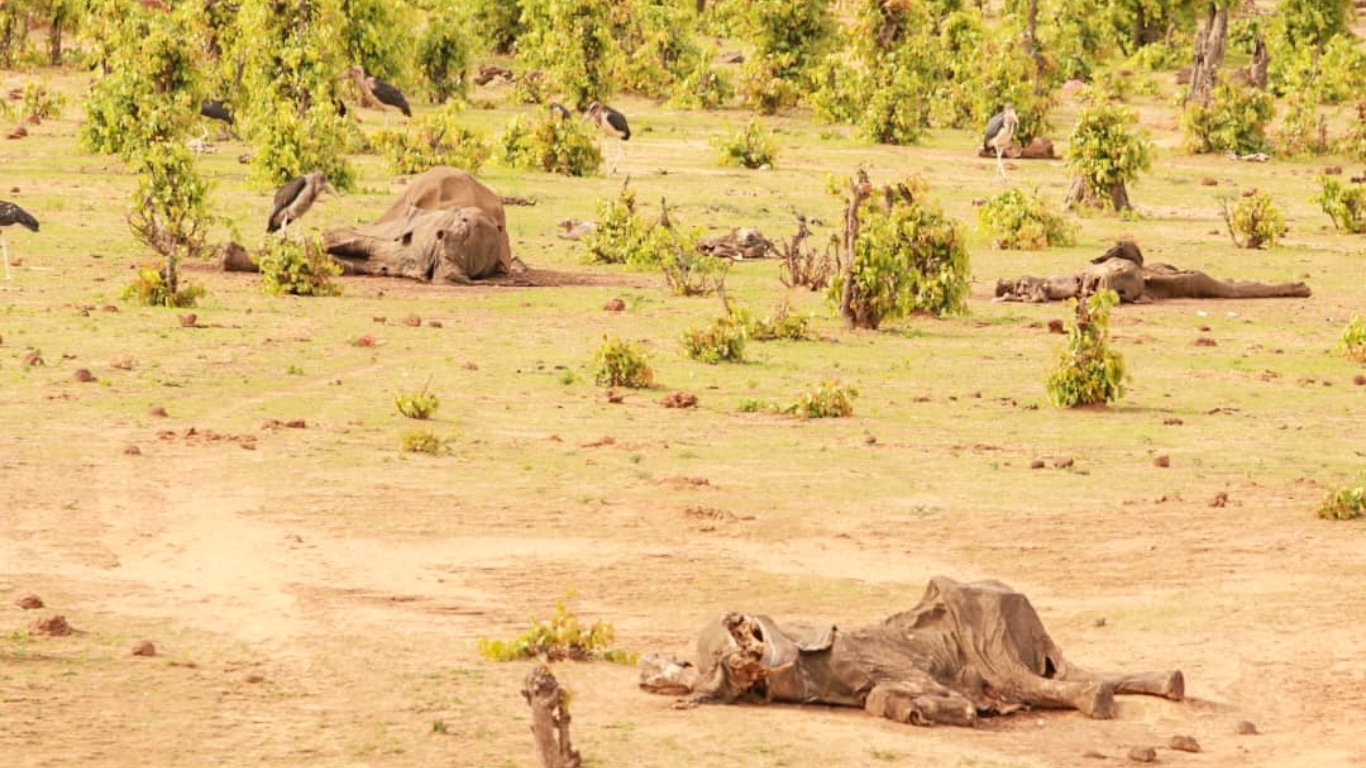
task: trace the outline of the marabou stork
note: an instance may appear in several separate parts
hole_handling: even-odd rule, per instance
[[[279,189],[274,198],[273,207],[268,222],[267,233],[284,229],[287,235],[288,223],[297,220],[308,211],[323,191],[338,194],[321,171],[314,171],[289,182]]]
[[[377,109],[385,113],[385,125],[387,128],[388,114],[385,106],[394,107],[411,119],[412,114],[411,109],[403,93],[395,86],[372,76],[367,76],[361,65],[354,65],[334,79],[352,78],[361,93],[362,106]]]
[[[998,177],[1003,180],[1007,179],[1002,158],[1005,150],[1011,146],[1018,126],[1018,118],[1011,104],[1006,104],[1001,112],[991,117],[988,122],[984,138],[983,148],[989,151],[994,150],[998,161]]]
[[[39,222],[31,215],[13,203],[5,201],[0,201],[0,250],[3,250],[5,277],[6,282],[11,279],[7,245],[3,233],[3,228],[16,224],[23,226],[34,232],[39,232]]]
[[[223,122],[230,126],[235,126],[235,119],[230,109],[220,100],[215,99],[213,100],[205,100],[201,102],[200,112],[201,116]]]
[[[629,140],[631,133],[625,114],[594,100],[587,108],[585,117],[595,123],[601,131],[624,142]],[[609,174],[614,174],[623,152],[622,146],[618,144],[614,158],[609,167]]]
[[[572,115],[571,111],[563,105],[557,102],[550,102],[546,105],[552,116],[558,120],[564,121],[570,119]]]

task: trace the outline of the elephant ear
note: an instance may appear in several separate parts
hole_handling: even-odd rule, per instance
[[[751,619],[761,631],[764,644],[764,651],[760,661],[761,666],[771,673],[785,669],[796,663],[802,653],[814,653],[828,650],[833,642],[836,627],[832,625],[818,626],[781,626],[767,616],[755,616]]]

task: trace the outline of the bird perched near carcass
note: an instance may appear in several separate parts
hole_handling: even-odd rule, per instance
[[[1006,104],[1001,112],[993,116],[989,119],[984,137],[983,149],[995,152],[998,163],[998,175],[1001,180],[1007,179],[1002,158],[1006,150],[1012,146],[1018,127],[1018,118],[1011,104]]]
[[[387,107],[397,108],[405,117],[411,118],[412,112],[404,94],[396,87],[391,84],[372,76],[367,75],[362,65],[355,65],[333,79],[341,80],[349,77],[357,86],[360,92],[362,106],[380,110],[385,114],[385,125],[387,128],[388,116]]]
[[[296,221],[310,209],[321,193],[325,191],[338,194],[335,188],[327,181],[323,172],[314,171],[289,182],[279,189],[274,198],[273,207],[268,220],[267,233],[283,230],[287,233],[288,224],[292,221]]]
[[[623,142],[628,141],[631,135],[631,131],[627,119],[624,114],[595,100],[588,107],[585,113],[585,118],[592,121],[604,134],[619,139]],[[614,159],[609,168],[609,174],[614,173],[623,153],[622,146],[618,144]]]
[[[3,250],[5,277],[7,281],[11,279],[7,244],[4,237],[3,228],[16,224],[20,225],[34,232],[38,232],[40,228],[39,223],[34,217],[14,203],[6,201],[0,201],[0,250]]]

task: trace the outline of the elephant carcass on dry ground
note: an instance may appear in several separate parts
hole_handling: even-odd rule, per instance
[[[1086,267],[1073,274],[1038,278],[1030,276],[998,280],[995,289],[996,301],[1043,302],[1085,297],[1099,290],[1114,290],[1122,302],[1146,302],[1167,299],[1209,299],[1303,298],[1311,296],[1311,289],[1303,283],[1264,283],[1215,278],[1198,270],[1185,270],[1163,263],[1145,264],[1137,244],[1122,240]]]
[[[1103,676],[1070,663],[1051,639],[1026,596],[996,581],[964,583],[943,576],[932,579],[919,605],[872,626],[846,632],[832,625],[814,626],[779,624],[765,615],[729,613],[705,627],[698,641],[698,667],[650,654],[642,660],[641,688],[671,695],[696,694],[693,703],[753,700],[859,706],[878,716],[919,725],[938,723],[973,726],[980,715],[1005,714],[1028,707],[1077,709],[1094,718],[1112,717],[1115,694],[1149,694],[1180,702],[1184,696],[1184,679],[1180,671]]]
[[[407,277],[432,282],[463,283],[509,273],[513,262],[503,205],[498,195],[464,171],[439,165],[412,179],[403,194],[375,222],[358,227],[333,230],[324,233],[324,245],[328,252],[351,273]]]

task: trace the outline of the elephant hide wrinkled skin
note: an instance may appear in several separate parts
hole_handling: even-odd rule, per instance
[[[404,193],[384,214],[371,224],[325,232],[324,247],[349,273],[406,277],[425,281],[462,284],[511,272],[512,258],[503,205],[498,195],[464,171],[439,165],[412,179]]]
[[[1030,708],[1076,709],[1096,719],[1113,717],[1115,694],[1146,694],[1182,701],[1185,683],[1181,671],[1115,675],[1099,675],[1071,664],[1049,637],[1027,597],[996,581],[964,583],[942,576],[932,579],[919,605],[872,626],[846,632],[832,625],[812,626],[780,624],[765,615],[729,613],[706,626],[698,640],[698,666],[652,654],[642,658],[640,687],[651,692],[673,695],[695,694],[686,705],[752,700],[862,707],[872,714],[905,723],[974,726],[979,717]]]
[[[1312,295],[1309,287],[1302,282],[1273,284],[1232,280],[1219,280],[1199,271],[1182,270],[1167,264],[1145,264],[1141,252],[1135,243],[1125,241],[1117,244],[1077,273],[1043,278],[1029,276],[998,280],[995,289],[996,301],[1043,302],[1085,297],[1104,288],[1114,290],[1122,302],[1148,302],[1157,300],[1186,298],[1201,299],[1303,298]]]

